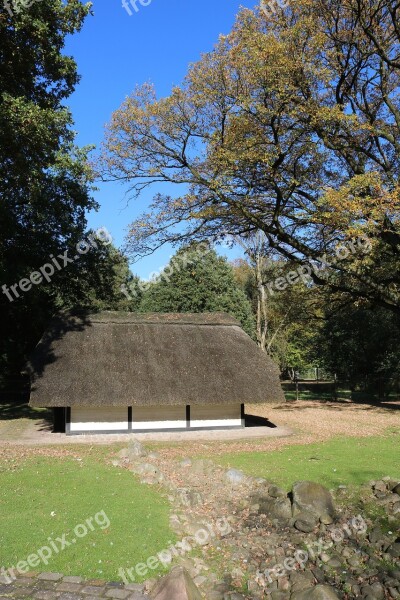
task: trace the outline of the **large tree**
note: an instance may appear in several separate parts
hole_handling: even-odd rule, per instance
[[[149,252],[168,241],[177,242],[218,237],[222,233],[243,236],[262,230],[270,245],[291,261],[311,261],[320,268],[312,271],[314,281],[356,298],[365,298],[394,311],[400,311],[398,266],[400,238],[399,220],[400,114],[399,82],[400,72],[399,10],[397,0],[290,0],[273,12],[243,9],[231,33],[221,37],[214,50],[191,67],[183,84],[174,88],[169,97],[158,99],[152,86],[147,84],[137,89],[114,114],[108,129],[100,166],[104,178],[129,182],[134,198],[153,183],[167,182],[184,188],[176,196],[156,195],[150,210],[132,224],[128,240],[133,254]],[[370,253],[336,254],[338,244],[353,244],[361,236],[370,239]]]
[[[83,5],[79,0],[41,0],[32,3],[5,2],[0,7],[0,289],[1,330],[0,335],[0,376],[10,372],[17,374],[32,345],[36,343],[47,320],[56,309],[69,305],[71,298],[81,299],[87,296],[84,292],[87,282],[77,274],[84,276],[84,268],[94,256],[84,258],[55,276],[51,283],[43,283],[11,300],[5,291],[59,255],[71,250],[83,239],[86,226],[85,212],[97,206],[91,195],[91,172],[87,165],[87,150],[75,148],[72,116],[64,103],[74,90],[79,79],[73,58],[64,54],[63,50],[66,37],[79,31],[90,10],[90,4]],[[98,265],[111,267],[112,255],[108,248],[106,257],[97,256]],[[95,277],[90,269],[87,273],[95,286]]]

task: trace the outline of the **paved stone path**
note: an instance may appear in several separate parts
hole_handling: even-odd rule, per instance
[[[118,600],[149,600],[144,593],[144,585],[134,584],[125,585],[117,582],[107,582],[103,580],[96,579],[85,581],[82,577],[70,576],[64,576],[58,573],[28,573],[23,576],[19,576],[11,583],[4,583],[4,577],[0,577],[0,600],[8,600],[12,599],[21,600],[95,600],[101,599]]]
[[[205,430],[174,432],[153,432],[129,434],[117,434],[77,435],[67,436],[61,433],[53,433],[48,425],[42,420],[21,419],[20,421],[0,421],[0,445],[63,445],[89,443],[91,444],[130,443],[134,437],[142,442],[156,441],[165,442],[190,442],[203,440],[208,441],[232,441],[237,440],[287,437],[293,435],[293,430],[288,427],[251,426],[242,429],[220,430]]]

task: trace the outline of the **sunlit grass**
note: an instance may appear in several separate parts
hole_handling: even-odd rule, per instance
[[[329,487],[335,487],[342,484],[360,485],[372,479],[380,478],[386,475],[400,479],[400,463],[399,458],[400,434],[398,429],[384,436],[363,438],[345,437],[328,441],[323,443],[303,445],[294,445],[278,450],[263,452],[251,452],[227,453],[217,458],[217,462],[224,466],[236,467],[254,476],[263,477],[289,489],[294,481],[301,480],[309,480],[318,482]]]
[[[129,471],[109,466],[98,455],[90,456],[83,452],[82,459],[66,458],[34,458],[22,461],[20,465],[0,472],[0,510],[1,518],[0,541],[0,565],[8,569],[66,533],[66,541],[77,540],[58,554],[54,551],[48,565],[42,564],[33,570],[52,571],[92,578],[118,580],[118,568],[131,567],[168,547],[168,542],[175,539],[169,527],[169,503],[155,489],[139,483]],[[93,531],[86,525],[88,532],[85,537],[79,538],[74,534],[74,527],[104,511],[97,519],[92,521]]]

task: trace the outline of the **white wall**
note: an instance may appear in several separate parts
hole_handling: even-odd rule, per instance
[[[157,406],[143,407],[133,406],[132,411],[132,430],[161,429],[186,428],[186,406]]]
[[[84,432],[121,431],[128,431],[128,407],[71,407],[70,433]],[[132,411],[132,429],[136,431],[145,430],[174,429],[186,429],[186,406],[160,406],[141,407],[133,406]],[[191,406],[191,417],[190,424],[191,428],[232,427],[241,427],[241,404],[217,405]]]
[[[232,405],[204,405],[200,406],[194,405],[191,406],[191,421],[190,419],[191,428],[198,427],[204,428],[215,427],[228,427],[241,426],[241,404],[234,404]]]
[[[71,407],[71,415],[70,432],[100,431],[119,431],[128,430],[128,407]]]

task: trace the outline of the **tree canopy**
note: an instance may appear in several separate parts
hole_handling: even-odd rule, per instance
[[[254,321],[250,304],[244,292],[236,283],[232,268],[224,257],[218,256],[215,251],[207,245],[198,245],[194,244],[178,251],[157,281],[148,284],[140,305],[140,310],[144,312],[192,312],[196,313],[221,311],[226,312],[237,318],[246,332],[250,335],[254,336]]]
[[[131,224],[128,242],[132,254],[146,253],[167,242],[212,239],[224,234],[246,236],[258,230],[265,232],[269,245],[291,261],[311,261],[323,267],[312,272],[313,281],[356,298],[364,298],[398,313],[400,276],[398,268],[400,236],[399,216],[400,116],[399,80],[400,72],[400,38],[398,2],[391,0],[290,0],[272,12],[242,9],[230,35],[221,36],[213,51],[191,66],[185,80],[167,98],[158,98],[150,83],[140,87],[117,109],[109,125],[99,167],[104,178],[128,182],[135,198],[151,184],[165,182],[180,185],[183,191],[174,196],[157,194],[150,209]],[[369,237],[371,252],[338,259],[335,254],[338,244],[353,243],[361,236]]]
[[[109,242],[94,241],[90,251],[73,261],[77,246],[91,234],[86,231],[86,212],[97,207],[92,195],[92,174],[87,161],[88,149],[75,148],[72,116],[64,104],[79,81],[75,60],[63,53],[66,36],[80,32],[85,17],[90,13],[90,4],[84,4],[77,0],[42,0],[26,6],[6,2],[0,6],[0,286],[1,331],[0,336],[0,375],[18,375],[30,350],[38,341],[51,315],[57,310],[77,305],[115,307],[123,298],[118,285],[130,277],[127,262]],[[38,283],[40,268],[51,262],[56,272],[50,283],[45,280],[39,285],[29,284],[29,278],[34,272]],[[67,251],[73,256],[70,263],[58,270],[51,261]],[[19,287],[18,297],[8,290],[22,280],[30,289],[23,293]]]

